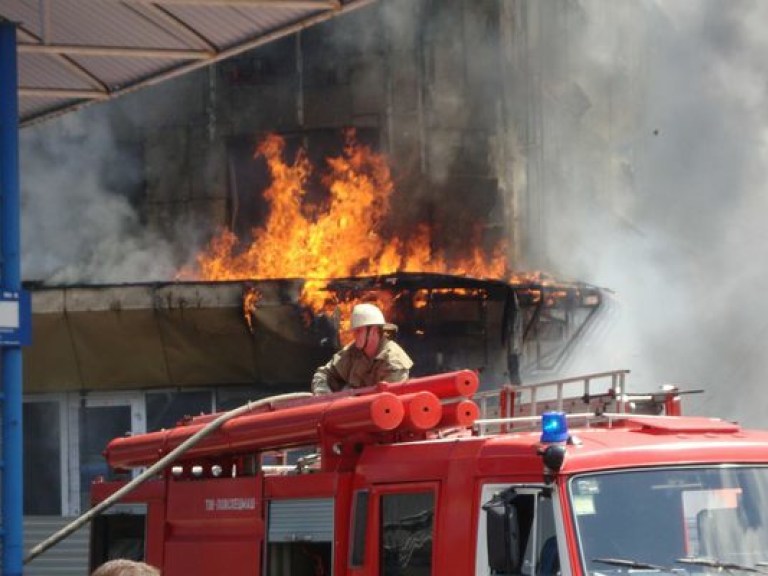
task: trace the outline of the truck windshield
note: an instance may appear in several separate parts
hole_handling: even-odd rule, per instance
[[[768,513],[768,467],[714,466],[710,467],[668,468],[581,475],[570,479],[569,492],[584,571],[592,573],[618,573],[642,567],[644,571],[699,573],[709,574],[724,569],[730,572],[768,571]]]

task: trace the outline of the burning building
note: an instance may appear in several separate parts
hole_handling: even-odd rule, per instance
[[[98,226],[106,237],[84,239],[73,262],[53,273],[43,265],[26,267],[47,281],[30,285],[33,298],[33,344],[25,353],[26,476],[39,479],[26,487],[25,510],[29,518],[53,521],[86,509],[89,480],[108,473],[101,454],[107,438],[171,426],[183,416],[223,409],[277,392],[308,389],[312,372],[345,341],[347,311],[355,301],[377,301],[398,328],[397,338],[415,361],[415,376],[462,367],[479,371],[483,386],[521,382],[561,368],[602,307],[603,292],[585,283],[558,281],[540,272],[523,272],[538,238],[537,196],[526,197],[528,168],[518,151],[534,142],[512,101],[526,101],[523,62],[526,2],[496,3],[390,0],[323,26],[305,31],[151,93],[130,95],[114,104],[115,139],[142,174],[126,184],[136,219],[164,242],[125,242],[122,223]],[[165,247],[186,255],[190,227],[202,241],[192,258],[176,258],[173,273],[159,279],[127,266],[126,247],[148,246],[146,259],[168,261]],[[60,246],[41,237],[27,245],[44,250],[44,263],[56,260]]]

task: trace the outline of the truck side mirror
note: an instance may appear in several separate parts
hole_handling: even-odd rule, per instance
[[[512,502],[515,497],[514,491],[505,491],[484,504],[483,508],[486,513],[487,550],[489,565],[493,574],[515,574],[520,572],[521,562],[520,524],[518,511]]]

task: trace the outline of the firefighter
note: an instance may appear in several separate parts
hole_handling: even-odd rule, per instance
[[[90,576],[160,576],[160,571],[152,566],[142,562],[126,559],[115,559],[107,562],[98,567]]]
[[[328,363],[318,368],[312,379],[312,392],[317,395],[338,391],[346,387],[360,387],[371,386],[381,382],[398,382],[406,380],[413,363],[411,359],[403,349],[391,339],[390,334],[395,331],[395,326],[387,323],[381,310],[373,304],[365,303],[355,305],[352,311],[351,324],[355,340],[337,352]]]

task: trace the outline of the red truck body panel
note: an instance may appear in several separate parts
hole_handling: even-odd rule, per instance
[[[561,469],[547,476],[542,456],[541,431],[508,431],[479,435],[468,427],[447,434],[424,430],[398,437],[396,428],[376,414],[376,393],[400,398],[384,388],[359,397],[308,402],[296,417],[312,420],[317,430],[304,420],[293,433],[279,410],[263,414],[271,439],[284,429],[289,447],[296,437],[317,436],[328,459],[319,467],[304,473],[263,471],[232,477],[193,476],[168,472],[138,488],[123,501],[146,503],[145,560],[161,568],[164,576],[187,576],[191,574],[263,575],[288,572],[267,568],[271,557],[284,556],[288,566],[297,555],[314,556],[302,571],[290,570],[295,574],[367,576],[390,574],[384,567],[390,560],[382,544],[391,514],[417,500],[430,502],[431,515],[404,515],[396,527],[415,543],[424,526],[434,531],[427,552],[419,548],[416,554],[429,554],[431,565],[427,574],[476,575],[479,544],[486,530],[478,520],[487,486],[512,484],[522,486],[552,486],[556,490],[560,532],[570,558],[580,555],[574,513],[568,494],[568,481],[579,474],[667,466],[739,464],[768,464],[768,432],[742,430],[736,425],[716,419],[637,415],[609,418],[588,426],[572,427]],[[271,525],[280,523],[282,504],[305,503],[309,514],[315,503],[330,503],[333,512],[327,519],[332,536],[316,541],[307,536],[298,520],[295,534],[270,535]],[[230,426],[190,457],[188,464],[203,462],[210,469],[210,459],[242,457],[239,448],[217,453],[212,446],[232,446],[233,431],[248,431],[254,438],[236,442],[252,451],[275,447],[258,437],[258,413]],[[148,462],[148,454],[158,452],[158,436],[147,435],[110,448],[109,454],[121,465]],[[125,483],[106,482],[93,485],[93,502],[98,503]],[[332,426],[332,442],[324,441],[323,421]],[[572,561],[567,573],[581,574],[582,565]],[[365,520],[364,531],[354,528],[361,518]],[[421,406],[434,411],[431,398]],[[203,426],[205,418],[192,422],[192,426]],[[188,436],[188,429],[171,433],[177,435]],[[350,439],[338,431],[349,428]],[[336,412],[323,409],[336,403]],[[445,387],[446,379],[437,379],[438,385]],[[340,414],[348,414],[348,428]],[[452,398],[440,398],[444,405]]]

